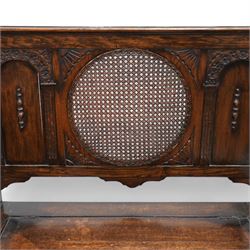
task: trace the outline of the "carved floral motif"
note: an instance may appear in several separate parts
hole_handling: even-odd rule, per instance
[[[198,66],[200,61],[200,50],[196,49],[182,49],[178,50],[164,49],[167,51],[171,54],[175,56],[185,67],[188,71],[190,75],[197,84],[197,82],[196,75]]]
[[[179,151],[174,154],[171,158],[167,160],[164,164],[192,164],[192,137],[194,136],[190,136],[189,138],[184,144]]]
[[[80,61],[83,56],[84,55],[89,53],[88,50],[76,49],[62,49],[61,51],[62,59],[62,63],[64,74],[64,80],[66,80],[71,73],[76,64]]]
[[[239,49],[235,50],[209,50],[208,53],[208,61],[207,72],[207,76],[205,84],[207,86],[217,86],[219,83],[219,76],[223,69],[229,64],[236,61],[243,60],[249,60],[249,51],[246,49]]]
[[[31,63],[35,69],[39,72],[39,80],[41,83],[46,82],[53,82],[52,70],[51,55],[50,50],[48,49],[2,49],[1,52],[1,64],[2,64],[8,61],[16,60],[25,61]]]
[[[92,165],[93,163],[78,147],[74,144],[73,143],[66,135],[65,137],[66,157],[66,164],[69,165],[78,165],[76,164],[84,165],[88,164]]]

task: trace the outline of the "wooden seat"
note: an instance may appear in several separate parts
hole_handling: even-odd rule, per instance
[[[18,204],[14,203],[6,203],[5,208],[6,212],[9,212],[9,218],[2,234],[2,249],[99,249],[143,249],[147,250],[156,249],[224,249],[249,249],[249,223],[247,217],[249,208],[248,204],[240,203],[131,203],[54,203],[22,203]]]

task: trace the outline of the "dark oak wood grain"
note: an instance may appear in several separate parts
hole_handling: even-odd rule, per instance
[[[60,29],[54,28],[45,28],[41,29],[33,28],[2,28],[2,47],[42,48],[46,47],[59,48],[93,48],[93,47],[114,49],[115,48],[134,47],[151,48],[153,43],[155,47],[171,47],[175,48],[192,47],[203,48],[201,47],[220,48],[248,48],[249,44],[248,34],[249,30],[248,28],[222,29],[198,29],[188,29],[162,28],[151,29],[144,28],[138,29],[134,28],[102,28],[71,28]],[[56,36],[52,34],[56,32]]]
[[[59,176],[63,177],[70,176],[94,177],[97,176],[105,180],[118,181],[128,186],[133,187],[140,185],[146,181],[152,181],[161,180],[169,176],[197,176],[220,177],[225,177],[225,175],[233,181],[249,184],[249,168],[246,166],[243,167],[239,166],[231,166],[225,167],[219,166],[201,167],[179,166],[169,166],[141,167],[125,167],[127,168],[119,167],[114,168],[106,166],[106,167],[101,166],[99,167],[87,166],[69,167],[59,166],[41,167],[37,166],[31,167],[12,166],[10,167],[2,167],[2,176],[5,176],[2,182],[2,188],[3,188],[14,182],[26,181],[33,176],[54,177]]]
[[[249,183],[249,27],[159,28],[155,27],[143,28],[114,27],[108,28],[74,27],[70,28],[62,27],[1,27],[1,55],[2,79],[1,84],[2,124],[2,158],[2,189],[14,182],[26,181],[33,176],[96,176],[109,181],[118,181],[130,187],[135,187],[147,181],[159,181],[169,176],[196,176],[227,177],[236,182]],[[126,71],[127,67],[131,68],[128,78]],[[103,97],[105,104],[97,105]],[[110,159],[115,155],[115,160]]]
[[[214,136],[213,159],[213,163],[218,164],[243,164],[249,160],[249,146],[248,141],[243,138],[249,138],[249,121],[245,118],[249,117],[249,75],[248,71],[249,67],[249,63],[241,63],[243,64],[231,65],[231,68],[224,72],[224,76],[220,84],[220,89],[217,96],[216,113],[216,118]]]
[[[126,218],[122,219],[118,218],[89,218],[85,219],[81,218],[70,219],[54,218],[11,218],[3,235],[2,242],[3,249],[96,249],[187,249],[238,249],[248,249],[249,245],[249,239],[245,236],[243,228],[239,225],[239,221],[233,218],[229,219],[215,219],[211,218],[203,219],[186,218],[178,219],[153,218],[149,219],[137,218]]]
[[[40,91],[38,83],[38,79],[36,71],[31,66],[26,63],[18,61],[11,61],[4,64],[2,68],[1,89],[1,104],[2,125],[5,153],[5,160],[7,164],[14,164],[16,163],[27,164],[44,163],[44,142],[42,124],[40,102]]]
[[[61,204],[55,203],[37,204],[27,203],[17,204],[6,204],[6,213],[9,213],[9,217],[8,222],[1,236],[1,249],[123,249],[228,249],[249,249],[249,239],[248,204],[240,203],[160,203],[157,204],[141,203],[94,203],[90,204],[82,203]]]

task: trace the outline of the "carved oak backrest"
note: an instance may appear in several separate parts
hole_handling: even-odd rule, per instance
[[[140,29],[136,30],[120,29],[58,29],[2,28],[1,68],[2,158],[2,178],[3,187],[13,182],[26,180],[32,176],[98,176],[106,180],[117,180],[131,187],[138,185],[148,180],[160,180],[168,176],[226,176],[234,180],[248,183],[249,145],[248,137],[249,133],[249,51],[249,29],[208,30],[190,29]]]

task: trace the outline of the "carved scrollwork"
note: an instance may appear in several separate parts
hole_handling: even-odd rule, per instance
[[[76,64],[80,61],[83,56],[84,55],[89,53],[89,51],[88,50],[76,49],[62,49],[61,51],[62,59],[62,63],[64,75],[64,80],[66,80],[71,73],[73,68],[74,68]]]
[[[193,136],[192,134],[189,138],[180,149],[180,150],[173,155],[172,156],[171,158],[167,160],[164,164],[191,164],[192,162],[192,144]]]
[[[181,64],[187,69],[190,75],[197,84],[196,74],[197,70],[200,60],[200,50],[196,49],[182,49],[178,50],[164,49],[173,55],[180,60]]]
[[[89,164],[87,165],[92,165],[93,163],[87,156],[86,154],[79,149],[77,145],[75,145],[66,135],[65,137],[66,157],[66,165],[75,165],[79,164],[84,165]]]
[[[2,64],[8,61],[16,60],[25,61],[31,63],[39,73],[39,80],[41,83],[45,82],[50,83],[48,82],[53,82],[52,68],[51,57],[51,53],[49,49],[2,49],[1,52],[1,64]]]
[[[237,129],[238,121],[239,117],[239,113],[240,97],[241,93],[240,88],[236,87],[234,91],[233,99],[232,112],[232,116],[231,127],[233,131]]]
[[[25,115],[23,103],[23,96],[22,89],[19,87],[17,87],[16,90],[16,97],[17,113],[17,117],[19,129],[22,130],[25,128]]]
[[[206,79],[205,86],[217,86],[219,83],[219,76],[221,72],[225,67],[227,65],[233,62],[241,60],[249,60],[249,51],[246,49],[238,49],[236,50],[209,50],[208,55],[207,77]]]

